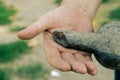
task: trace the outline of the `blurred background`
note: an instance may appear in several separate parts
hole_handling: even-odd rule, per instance
[[[94,59],[94,61],[99,71],[98,70],[98,75],[97,75],[93,77],[87,74],[85,75],[83,75],[71,72],[61,72],[53,68],[48,64],[43,47],[43,39],[42,34],[31,40],[27,41],[23,41],[18,39],[17,36],[17,32],[23,29],[40,17],[45,13],[51,10],[60,5],[61,1],[62,0],[0,0],[0,80],[114,80],[114,71],[112,70],[107,69],[103,67]],[[94,27],[95,31],[101,26],[111,21],[120,21],[120,0],[103,0],[102,4],[97,13],[93,22]]]

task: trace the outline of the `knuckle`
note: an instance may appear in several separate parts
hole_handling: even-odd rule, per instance
[[[64,72],[69,71],[71,70],[70,66],[66,66],[68,65],[60,67],[60,70]]]

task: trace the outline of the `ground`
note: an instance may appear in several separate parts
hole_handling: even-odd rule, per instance
[[[58,6],[54,4],[54,0],[3,0],[5,1],[7,5],[14,5],[18,10],[18,12],[17,13],[14,21],[13,24],[9,25],[6,26],[10,27],[8,26],[21,25],[28,25],[30,24],[45,13],[50,10]],[[31,63],[32,62],[39,62],[44,63],[44,65],[48,67],[51,70],[56,70],[49,65],[45,56],[45,54],[43,46],[43,40],[42,35],[40,35],[36,37],[36,38],[29,41],[32,46],[34,47],[32,51],[31,50],[30,54],[27,54],[18,59],[12,63],[8,64],[5,65],[7,66],[13,66],[14,68]],[[113,80],[114,76],[114,71],[112,70],[107,69],[103,67],[94,59],[94,61],[98,69],[98,73],[97,75],[93,77],[87,74],[85,75],[75,73],[71,72],[63,72],[57,71],[62,75],[59,77],[52,77],[52,76],[48,79],[51,80]],[[17,33],[13,33],[9,32],[8,28],[4,27],[5,28],[0,28],[0,42],[7,42],[11,41],[18,40],[17,35],[16,37]],[[11,80],[22,80],[15,77],[15,78]],[[4,66],[4,65],[0,65],[3,66]]]

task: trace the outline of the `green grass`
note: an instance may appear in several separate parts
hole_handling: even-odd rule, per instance
[[[110,0],[102,0],[102,3],[106,3],[110,2]]]
[[[6,5],[2,2],[4,1],[0,0],[0,24],[3,25],[8,24],[12,22],[11,16],[13,16],[16,12],[16,10],[12,7],[6,7]]]
[[[101,23],[101,26],[103,26],[109,22],[110,21],[105,21]]]
[[[30,49],[27,44],[27,42],[23,41],[15,41],[17,42],[13,42],[4,44],[0,44],[0,62],[7,62],[12,61],[17,58],[22,54],[29,50]]]
[[[109,19],[120,20],[120,7],[117,7],[117,8],[111,11],[110,10]]]
[[[10,76],[2,69],[0,69],[0,80],[10,80]]]
[[[62,0],[55,0],[55,3],[59,5],[61,4]]]
[[[6,77],[5,72],[2,70],[0,70],[0,80],[7,80]]]
[[[18,27],[11,28],[10,31],[13,32],[18,32],[24,29],[25,29],[25,27],[17,26]]]
[[[28,80],[36,80],[37,78],[41,78],[43,80],[47,80],[47,76],[49,72],[45,67],[44,69],[44,66],[38,63],[34,63],[26,66],[23,66],[19,68],[18,67],[17,74],[20,76],[18,77],[25,78]]]
[[[93,24],[95,31],[99,28],[97,27],[99,27],[109,22],[114,21],[119,21],[119,19],[116,19],[114,19],[116,15],[115,13],[117,12],[118,13],[120,11],[117,11],[116,9],[118,6],[120,9],[119,4],[120,6],[120,0],[108,0],[110,1],[104,4],[101,4],[101,5],[98,11],[97,12],[96,16],[95,16]],[[110,15],[114,16],[114,18],[110,18]],[[118,18],[118,14],[117,15],[117,18]],[[115,12],[113,14],[113,11]],[[116,10],[116,11],[114,11],[114,10]],[[119,13],[119,14],[120,14],[120,13]]]
[[[61,4],[62,0],[55,0],[55,3],[59,5]],[[102,0],[102,3],[106,3],[110,2],[110,0]]]
[[[34,62],[36,63],[30,63],[30,64],[18,67],[15,69],[16,68],[6,66],[2,67],[0,65],[0,80],[12,80],[15,76],[21,80],[48,80],[50,71],[46,68],[45,67],[45,66],[40,63]]]

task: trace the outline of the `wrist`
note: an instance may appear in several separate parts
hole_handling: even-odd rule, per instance
[[[81,11],[92,20],[93,20],[94,16],[95,16],[96,12],[100,5],[102,0],[63,0],[61,6],[69,6],[74,7]]]

